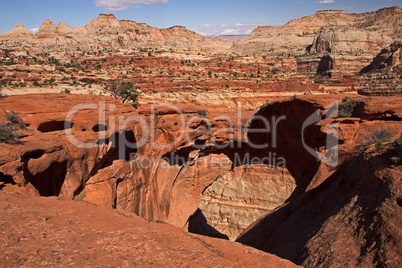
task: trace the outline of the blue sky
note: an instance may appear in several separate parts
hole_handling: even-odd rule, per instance
[[[244,1],[238,0],[0,0],[0,6],[2,13],[0,17],[0,34],[12,29],[19,21],[28,29],[37,29],[45,19],[51,19],[57,24],[60,20],[71,26],[77,26],[82,25],[96,17],[101,13],[113,13],[119,20],[127,19],[139,22],[143,22],[155,27],[166,28],[176,25],[181,25],[206,35],[211,34],[246,34],[259,25],[281,25],[290,20],[313,14],[318,10],[331,9],[343,9],[348,13],[356,13],[374,11],[384,7],[401,6],[402,0],[278,0],[248,0]]]

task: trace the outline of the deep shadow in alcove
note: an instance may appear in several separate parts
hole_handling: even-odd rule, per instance
[[[197,210],[193,215],[189,217],[188,224],[188,231],[191,233],[197,234],[205,236],[229,240],[229,237],[226,235],[221,233],[217,230],[208,224],[208,223],[206,218],[200,209],[197,209]]]

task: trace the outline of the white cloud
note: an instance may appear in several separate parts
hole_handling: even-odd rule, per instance
[[[37,33],[39,30],[39,28],[33,28],[29,29],[32,33]]]
[[[131,5],[136,4],[151,4],[162,3],[166,3],[169,1],[167,0],[95,0],[95,5],[99,8],[105,8],[106,10],[113,11],[118,11],[128,9]],[[135,8],[139,7],[140,6],[136,5]]]
[[[245,23],[237,23],[233,25],[224,24],[220,25],[203,24],[197,28],[190,29],[202,35],[207,36],[229,35],[246,35],[250,34],[253,30],[259,26],[264,26],[267,24]]]
[[[314,2],[316,4],[331,4],[336,2],[333,0],[323,0]]]

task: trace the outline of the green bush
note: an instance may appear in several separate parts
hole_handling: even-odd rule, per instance
[[[199,110],[198,112],[198,116],[202,118],[206,118],[206,111],[204,110]]]
[[[41,87],[40,83],[39,82],[35,80],[33,83],[33,86],[37,87]]]
[[[381,144],[385,143],[383,142],[388,142],[392,137],[392,135],[389,130],[383,127],[381,128],[376,130],[370,134],[366,136],[364,136],[365,138],[365,146],[367,147],[373,144],[375,144],[381,147]]]
[[[6,112],[5,117],[6,119],[11,125],[12,126],[18,129],[26,129],[26,126],[22,119],[21,119],[19,114],[18,111],[11,110],[10,112]]]
[[[376,150],[382,150],[386,148],[386,146],[382,143],[384,142],[376,142],[375,145]]]
[[[15,144],[18,142],[19,135],[15,132],[15,128],[12,125],[4,123],[1,123],[0,126],[0,143]]]
[[[138,105],[138,98],[140,94],[140,91],[138,91],[138,87],[134,86],[134,82],[113,81],[110,85],[106,85],[105,87],[105,91],[113,96],[114,98],[119,99],[124,103],[127,101],[129,101],[131,105],[135,106]]]
[[[71,93],[71,89],[65,88],[64,87],[64,91],[63,89],[60,93],[70,94]]]
[[[354,111],[356,106],[357,106],[358,102],[355,100],[347,100],[347,101],[343,103],[343,104],[339,106],[338,116],[341,117],[352,117]]]
[[[401,137],[396,139],[394,142],[395,149],[394,149],[396,156],[402,158],[402,135]]]

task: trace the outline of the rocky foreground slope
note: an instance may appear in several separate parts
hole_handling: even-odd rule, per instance
[[[260,267],[263,263],[265,267],[297,267],[290,262],[269,254],[235,243],[186,233],[167,224],[149,223],[130,213],[122,213],[88,204],[83,202],[61,201],[53,197],[45,197],[29,198],[0,191],[0,260],[3,267],[62,266],[115,267],[130,267],[137,266],[158,267],[162,266],[173,267],[203,266],[226,267]]]

